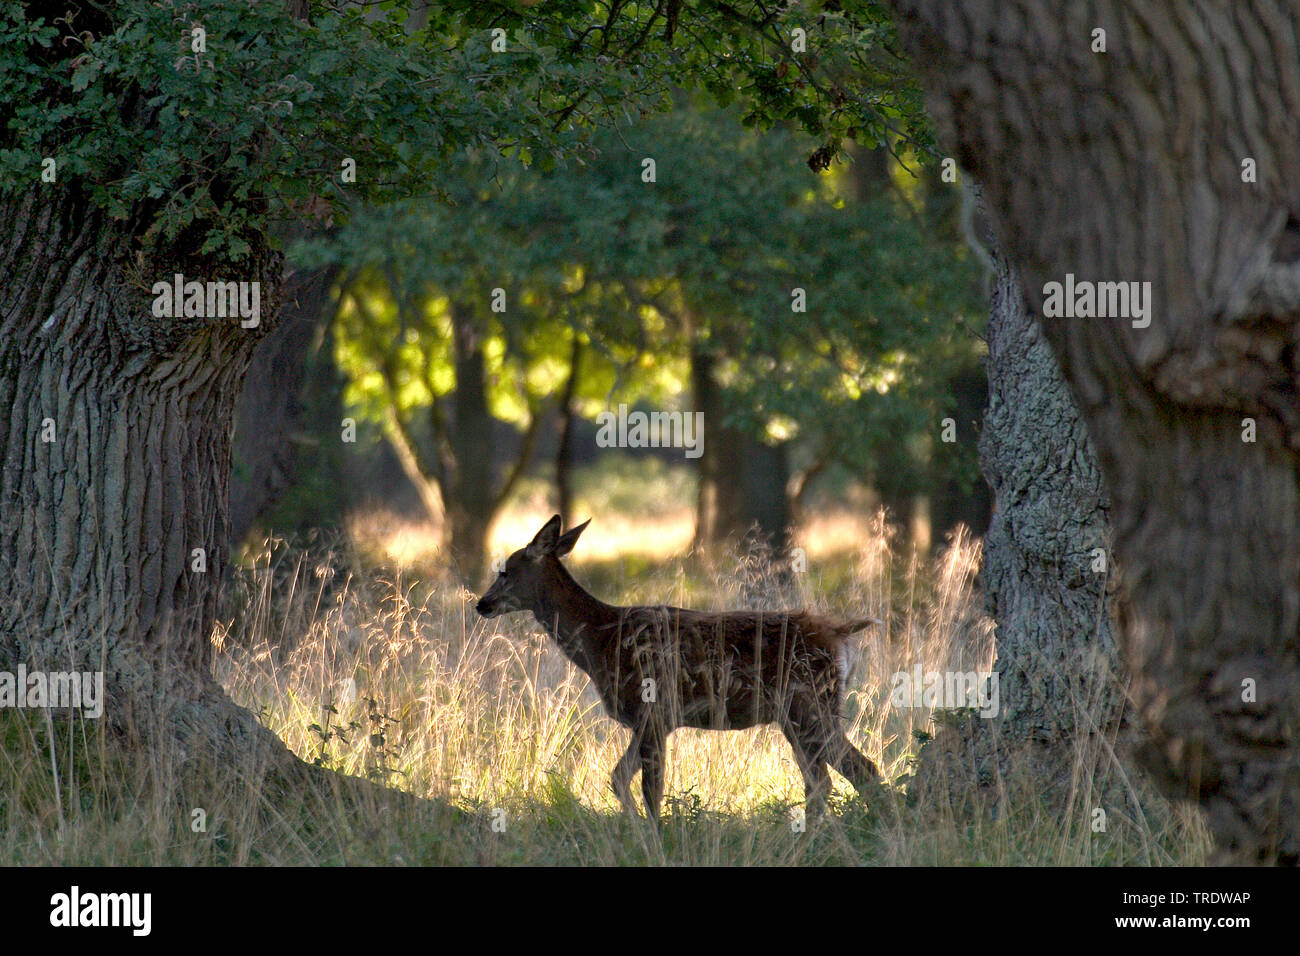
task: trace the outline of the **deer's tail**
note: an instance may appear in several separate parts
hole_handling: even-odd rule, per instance
[[[840,704],[842,709],[850,678],[860,653],[858,642],[849,639],[852,635],[865,630],[870,627],[884,624],[881,620],[871,617],[837,623],[832,626],[836,644],[835,660],[840,679]]]
[[[885,623],[881,620],[872,616],[840,623],[835,625],[834,629],[837,636],[843,638],[865,630],[873,626],[879,626]]]

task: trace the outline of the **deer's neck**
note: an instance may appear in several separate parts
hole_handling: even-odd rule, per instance
[[[606,633],[611,625],[616,625],[619,617],[618,608],[600,601],[579,585],[557,561],[532,610],[539,623],[557,642],[566,655],[578,666],[590,674],[602,631]]]

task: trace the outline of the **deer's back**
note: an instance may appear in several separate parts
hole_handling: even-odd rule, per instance
[[[650,708],[669,725],[721,729],[737,729],[780,720],[793,708],[814,706],[839,712],[851,659],[849,641],[830,620],[803,612],[704,612],[664,606],[625,608],[613,634],[602,635],[598,645],[604,650],[593,678],[611,715],[630,726]]]

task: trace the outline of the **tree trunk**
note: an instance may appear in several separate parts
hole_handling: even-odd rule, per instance
[[[144,276],[131,252],[139,244],[120,226],[95,210],[74,185],[0,202],[0,213],[9,231],[0,256],[8,282],[0,292],[0,405],[9,411],[0,446],[0,669],[103,671],[106,724],[145,742],[179,741],[184,758],[212,757],[231,768],[266,761],[285,768],[295,762],[283,744],[228,698],[210,676],[212,626],[229,537],[225,514],[234,404],[255,343],[273,317],[280,258],[262,250],[231,272],[262,285],[262,327],[244,330],[238,319],[156,318],[151,313],[150,285],[180,272],[197,279],[213,267],[178,251],[150,262]]]
[[[431,517],[442,521],[444,542],[453,570],[468,587],[477,587],[485,569],[488,531],[495,516],[514,489],[532,457],[543,416],[534,408],[516,457],[499,483],[493,480],[495,457],[493,433],[496,422],[489,409],[487,370],[481,329],[471,308],[455,300],[448,305],[453,334],[454,404],[449,424],[444,401],[434,394],[428,409],[434,447],[431,452],[399,408],[396,364],[386,360],[380,369],[389,394],[388,423],[385,434]],[[365,316],[366,307],[360,295],[352,297]],[[391,292],[401,301],[397,285],[390,283]]]
[[[1004,251],[1019,270],[1032,311],[1041,314],[1049,282],[1150,282],[1147,316],[1041,320],[1089,431],[1110,495],[1116,553],[1124,568],[1124,599],[1117,604],[1118,629],[1138,712],[1151,735],[1140,760],[1170,792],[1199,800],[1225,857],[1245,861],[1300,861],[1300,364],[1300,275],[1295,238],[1300,235],[1300,46],[1294,2],[1199,4],[1154,0],[1078,4],[1055,0],[897,0],[901,30],[931,91],[935,115],[959,162],[982,184]],[[1106,52],[1092,52],[1096,28],[1106,30]]]
[[[572,486],[572,468],[574,452],[574,425],[576,414],[574,398],[580,373],[582,349],[581,341],[575,331],[571,348],[570,369],[560,401],[559,418],[559,430],[555,455],[555,477],[557,497],[557,508],[562,520],[562,527],[569,528],[572,522],[573,493]]]
[[[788,450],[784,446],[768,447],[743,431],[723,424],[727,415],[723,393],[714,376],[715,356],[698,349],[692,351],[692,385],[696,409],[704,414],[706,433],[697,467],[699,477],[694,547],[711,551],[729,540],[759,545],[776,558],[784,554],[789,544],[791,513],[785,491],[789,478]]]
[[[702,413],[706,431],[697,465],[698,474],[697,513],[693,547],[697,549],[712,550],[740,526],[739,499],[728,483],[738,470],[741,455],[739,433],[723,424],[727,416],[720,389],[714,380],[713,369],[715,360],[712,354],[696,349],[691,354],[692,388],[696,410]]]
[[[338,271],[327,267],[289,277],[284,290],[285,304],[277,326],[256,347],[236,408],[230,499],[231,545],[240,545],[256,521],[268,511],[297,476],[299,455],[296,444],[306,432],[326,432],[338,441],[340,421],[314,422],[303,420],[307,405],[302,396],[319,356],[313,354],[313,345],[321,336],[321,327],[331,319],[330,292]],[[332,355],[323,358],[332,367]]]
[[[790,477],[789,452],[787,444],[768,445],[745,434],[742,443],[742,458],[739,482],[743,503],[745,527],[751,541],[768,552],[775,560],[783,561],[789,547],[792,535],[790,502],[785,493]]]
[[[491,437],[494,421],[488,405],[486,367],[480,332],[470,308],[454,302],[451,306],[455,373],[455,408],[450,430],[450,442],[454,463],[450,473],[450,487],[444,495],[448,520],[448,542],[450,553],[463,580],[470,586],[476,586],[486,564],[487,536],[497,505],[492,473],[493,451]]]
[[[995,495],[996,509],[985,538],[981,583],[988,612],[996,622],[995,641],[999,709],[991,718],[940,730],[934,743],[923,750],[915,784],[955,795],[970,792],[972,782],[987,786],[1019,769],[1032,776],[1046,802],[1065,808],[1081,740],[1116,729],[1124,704],[1118,652],[1108,611],[1107,583],[1112,569],[1105,488],[1084,426],[1050,348],[1028,312],[1013,267],[996,255],[997,275],[987,332],[989,397],[980,440],[981,467]]]
[[[1123,689],[1118,679],[1118,654],[1107,605],[1107,583],[1111,566],[1105,489],[1086,430],[1050,349],[1028,312],[1014,270],[1000,256],[988,330],[990,396],[980,443],[981,465],[996,496],[997,508],[984,542],[982,584],[989,613],[997,622],[996,641],[1003,737],[1055,745],[1096,730],[1109,730],[1122,709]]]

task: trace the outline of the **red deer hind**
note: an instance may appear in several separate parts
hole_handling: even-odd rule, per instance
[[[518,611],[531,611],[569,659],[590,676],[609,715],[632,730],[632,742],[612,773],[612,788],[626,811],[636,814],[630,785],[639,768],[647,811],[657,823],[663,788],[664,754],[668,735],[677,728],[742,729],[775,722],[791,744],[803,777],[809,815],[820,814],[830,787],[828,763],[845,776],[860,793],[877,777],[876,767],[847,738],[839,722],[854,650],[849,636],[881,622],[871,618],[842,623],[802,612],[703,612],[665,606],[620,607],[603,603],[580,586],[558,560],[570,552],[589,521],[562,534],[559,515],[552,517],[528,545],[512,554],[476,609],[485,618]]]

